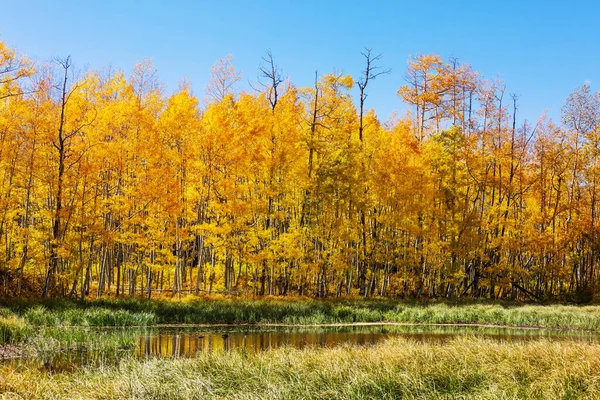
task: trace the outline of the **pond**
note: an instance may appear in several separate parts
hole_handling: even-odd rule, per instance
[[[308,347],[363,346],[374,345],[389,338],[400,337],[410,340],[425,342],[444,342],[459,336],[480,336],[499,341],[527,341],[545,338],[558,341],[600,341],[600,334],[591,332],[560,331],[552,330],[462,326],[392,325],[362,325],[358,326],[296,326],[292,327],[272,326],[199,326],[148,328],[110,328],[100,329],[84,328],[68,331],[64,328],[53,328],[34,340],[34,350],[29,357],[2,361],[29,368],[33,366],[56,372],[71,371],[83,365],[98,365],[115,364],[127,357],[142,359],[157,358],[192,358],[204,353],[238,351],[257,353],[285,346],[300,349]]]
[[[600,340],[600,335],[595,333],[556,331],[549,330],[459,326],[364,325],[360,326],[279,327],[238,327],[198,328],[165,328],[146,332],[136,337],[134,354],[135,358],[162,357],[193,357],[203,352],[241,350],[255,352],[266,351],[284,346],[301,349],[307,347],[333,347],[343,345],[373,345],[392,337],[401,337],[419,341],[446,341],[460,335],[473,335],[484,336],[494,340],[512,341],[517,340],[530,340],[545,337],[555,340]]]

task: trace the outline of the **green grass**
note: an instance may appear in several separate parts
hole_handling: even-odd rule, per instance
[[[36,305],[24,311],[23,316],[28,323],[34,326],[120,326],[144,326],[154,324],[155,317],[152,313],[144,312],[133,312],[122,309],[114,309],[103,307],[88,306],[86,305],[80,306],[76,303],[68,304],[67,302],[68,307],[50,308],[40,305]]]
[[[306,325],[313,324],[383,322],[436,324],[486,324],[507,326],[540,327],[557,329],[600,330],[600,306],[550,305],[524,305],[505,303],[475,303],[409,302],[371,299],[367,300],[264,299],[256,300],[252,299],[230,298],[214,300],[188,298],[183,300],[161,300],[103,299],[85,302],[63,300],[45,301],[14,301],[0,305],[0,316],[24,319],[29,326],[82,326],[86,327],[109,326],[152,326],[158,324],[234,324],[238,323],[259,324],[291,324]]]
[[[15,344],[23,341],[33,333],[31,329],[27,324],[24,319],[18,317],[12,316],[8,316],[6,317],[0,316],[0,344]]]
[[[42,358],[58,355],[62,352],[82,352],[98,354],[108,357],[116,354],[121,351],[131,351],[135,345],[135,337],[143,333],[143,331],[136,329],[108,329],[98,330],[93,328],[75,327],[67,329],[60,327],[45,327],[38,330],[35,335],[27,340],[27,345],[30,346],[33,355],[38,358]]]
[[[117,366],[84,367],[74,372],[55,374],[36,368],[19,368],[8,365],[0,366],[0,393],[11,393],[15,398],[168,399],[400,399],[600,399],[600,344],[591,342],[553,342],[548,340],[501,342],[467,336],[440,343],[397,338],[371,347],[350,346],[299,350],[287,348],[256,354],[245,351],[204,353],[195,359],[158,359],[146,360],[124,359]]]
[[[396,338],[368,348],[348,345],[333,349],[321,348],[297,350],[288,347],[256,354],[246,351],[202,353],[195,359],[164,359],[136,360],[131,357],[137,331],[130,329],[96,329],[104,326],[125,327],[164,324],[206,324],[215,323],[286,324],[299,325],[368,322],[393,322],[413,324],[481,324],[600,331],[600,306],[546,305],[525,305],[506,303],[482,303],[408,302],[388,300],[242,299],[238,298],[206,299],[187,298],[182,300],[143,300],[103,299],[85,302],[63,300],[41,301],[13,301],[0,304],[0,343],[16,343],[33,348],[34,363],[0,364],[0,394],[10,398],[147,398],[162,399],[193,398],[355,399],[378,398],[437,399],[458,398],[505,399],[600,399],[600,342],[543,339],[504,341],[464,335],[442,342]],[[62,374],[39,368],[40,362],[50,359],[64,350],[79,350],[98,356],[95,363],[86,363]]]
[[[458,305],[436,304],[427,306],[415,306],[399,305],[384,314],[383,319],[398,322],[410,322],[444,324],[485,324],[509,326],[538,327],[561,329],[594,330],[600,329],[600,307],[596,306],[534,305],[516,306],[518,305],[504,306],[497,304],[480,304]]]

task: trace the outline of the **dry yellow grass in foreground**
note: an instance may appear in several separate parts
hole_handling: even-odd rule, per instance
[[[190,399],[208,398],[281,399],[395,399],[399,398],[418,399],[474,398],[485,399],[600,399],[600,343],[571,341],[551,341],[547,340],[504,342],[467,336],[438,343],[426,343],[408,339],[394,339],[372,347],[348,347],[297,350],[286,348],[258,354],[242,352],[202,354],[195,359],[122,360],[119,365],[96,368],[82,368],[73,373],[50,374],[42,369],[7,366],[0,366],[0,390],[5,398],[75,399],[80,398],[105,399],[117,398]]]

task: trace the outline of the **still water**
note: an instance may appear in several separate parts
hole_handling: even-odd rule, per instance
[[[136,337],[134,355],[138,358],[165,357],[193,357],[200,353],[207,352],[240,350],[254,352],[266,351],[284,346],[301,349],[307,347],[332,347],[344,345],[374,345],[389,338],[398,337],[427,342],[443,342],[461,335],[472,335],[481,336],[500,341],[533,340],[545,337],[554,340],[587,340],[600,341],[600,335],[593,333],[571,332],[544,330],[492,328],[487,327],[409,326],[377,325],[371,326],[321,327],[270,328],[229,328],[207,329],[189,328],[167,329],[147,332]]]
[[[345,344],[362,345],[371,345],[398,334],[392,330],[380,327],[361,329],[353,328],[335,329],[329,328],[293,329],[222,329],[217,331],[211,330],[177,330],[173,331],[165,330],[151,333],[137,337],[134,355],[139,358],[156,357],[192,357],[201,352],[227,351],[241,349],[248,351],[259,352],[286,346],[297,348],[312,347],[332,347]],[[414,336],[423,337],[423,334]]]
[[[368,325],[370,326],[270,327],[230,326],[153,328],[147,329],[87,329],[79,333],[78,339],[57,341],[52,338],[38,340],[35,351],[29,357],[2,361],[26,367],[34,366],[54,372],[72,371],[83,365],[102,365],[117,364],[124,358],[150,359],[155,358],[192,358],[204,353],[239,351],[257,353],[286,346],[300,349],[308,347],[371,346],[390,338],[398,337],[419,342],[444,342],[460,336],[477,336],[499,341],[521,341],[538,340],[544,338],[555,341],[600,341],[600,335],[596,333],[527,329],[451,326],[418,326]],[[56,331],[51,335],[57,337]]]

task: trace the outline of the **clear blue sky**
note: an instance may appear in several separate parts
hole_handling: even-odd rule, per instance
[[[596,91],[600,80],[599,5],[594,1],[475,0],[471,1],[318,1],[314,0],[246,1],[217,0],[209,1],[115,1],[15,1],[1,0],[0,5],[0,37],[10,46],[40,60],[47,60],[54,56],[72,55],[75,65],[81,69],[111,65],[128,73],[136,62],[151,57],[169,92],[175,90],[179,81],[187,76],[198,96],[202,97],[213,63],[230,52],[235,59],[233,64],[242,75],[241,89],[247,88],[247,81],[255,82],[261,57],[270,49],[277,63],[297,86],[311,85],[315,69],[322,73],[338,70],[358,77],[364,62],[359,52],[366,46],[383,55],[382,64],[393,72],[373,82],[367,106],[375,108],[384,121],[393,110],[404,109],[395,91],[403,84],[403,76],[409,54],[436,53],[444,57],[455,56],[468,63],[489,78],[500,76],[506,81],[508,91],[520,94],[520,118],[536,119],[546,108],[552,117],[559,118],[561,106],[570,92],[588,80]]]

